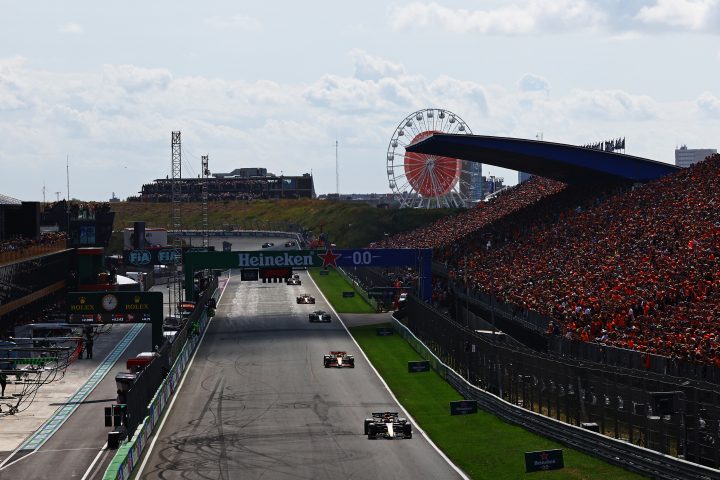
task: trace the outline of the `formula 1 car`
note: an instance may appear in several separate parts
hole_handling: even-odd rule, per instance
[[[296,242],[294,241],[289,241],[285,243],[285,247],[293,247],[297,246]]]
[[[269,248],[274,246],[274,243],[270,242],[266,242],[261,245],[262,248]]]
[[[297,274],[293,274],[292,277],[287,278],[286,280],[286,284],[289,285],[301,285],[301,281],[299,275]]]
[[[370,439],[385,438],[390,439],[399,438],[408,439],[412,438],[412,425],[404,418],[399,417],[398,412],[381,412],[377,413],[372,413],[372,418],[366,418],[364,422],[364,433]]]
[[[329,355],[324,355],[324,367],[327,368],[333,367],[340,368],[354,368],[354,357],[348,354],[344,351],[330,351]]]
[[[310,313],[309,316],[309,321],[312,322],[331,322],[331,318],[330,314],[322,310],[317,310],[315,311]]]
[[[306,293],[305,293],[300,296],[296,297],[296,300],[297,304],[315,304],[315,298],[310,295]]]

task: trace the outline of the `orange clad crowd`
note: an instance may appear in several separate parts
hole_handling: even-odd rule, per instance
[[[549,317],[548,333],[580,341],[602,343],[702,363],[720,363],[720,154],[668,177],[630,189],[605,184],[590,188],[566,185],[552,180],[534,178],[469,211],[415,231],[389,238],[382,246],[422,248],[434,248],[434,259],[447,263],[452,277],[467,284],[470,289],[494,294],[501,300]]]

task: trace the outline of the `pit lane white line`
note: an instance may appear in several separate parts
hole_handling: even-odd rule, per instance
[[[98,453],[81,479],[81,480],[85,480],[91,475],[93,468],[94,470],[95,465],[101,456],[107,449],[108,443],[106,442]]]
[[[415,429],[421,433],[431,446],[463,480],[470,480],[470,478],[445,455],[422,429],[396,397],[380,374],[376,369],[344,323],[341,318],[308,271],[308,275],[315,286],[346,332],[363,356],[392,398],[398,405],[406,417],[412,422]]]

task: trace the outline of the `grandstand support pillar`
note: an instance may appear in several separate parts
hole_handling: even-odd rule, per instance
[[[422,249],[417,252],[419,252],[419,286],[418,284],[420,296],[425,303],[432,303],[432,249]]]

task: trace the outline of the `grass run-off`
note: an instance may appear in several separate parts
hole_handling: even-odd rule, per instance
[[[535,480],[558,479],[639,479],[643,477],[566,447],[513,425],[504,422],[493,415],[482,411],[472,415],[449,416],[449,401],[463,399],[452,387],[433,371],[411,374],[407,372],[407,361],[422,359],[400,335],[377,336],[375,327],[387,325],[352,327],[350,331],[400,402],[439,448],[470,477],[475,479],[510,480],[525,478]],[[565,469],[543,472],[525,473],[524,452],[557,448],[563,448]]]
[[[369,305],[355,288],[351,285],[336,271],[332,268],[328,268],[327,275],[320,275],[321,268],[313,268],[308,271],[313,279],[324,294],[337,313],[375,313],[373,307]],[[346,291],[352,291],[356,294],[352,297],[344,298],[342,293]]]

